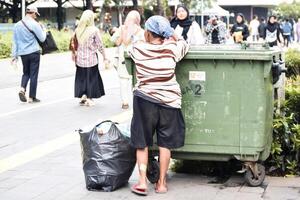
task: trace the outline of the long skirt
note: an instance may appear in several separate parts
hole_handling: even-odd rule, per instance
[[[98,68],[98,64],[92,67],[80,67],[76,65],[75,86],[75,97],[81,98],[84,94],[85,95],[89,98],[100,98],[100,97],[105,95],[104,87],[103,84],[102,79]]]

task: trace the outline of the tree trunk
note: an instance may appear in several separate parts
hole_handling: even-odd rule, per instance
[[[61,30],[63,27],[63,11],[62,4],[62,0],[58,0],[56,1],[57,5],[57,10],[56,15],[57,13],[57,18],[58,30]]]
[[[20,0],[13,0],[13,4],[10,10],[10,16],[12,17],[13,23],[15,23],[19,20],[18,15],[19,12],[20,14],[20,11],[18,7],[20,2]]]
[[[157,9],[158,15],[164,16],[164,11],[162,3],[162,0],[157,0]]]
[[[90,0],[86,0],[86,6],[85,10],[93,10],[93,8],[92,1]]]
[[[123,25],[122,24],[122,10],[121,6],[118,6],[118,18],[119,26]]]
[[[134,10],[138,10],[138,0],[132,0],[133,4],[133,8]]]

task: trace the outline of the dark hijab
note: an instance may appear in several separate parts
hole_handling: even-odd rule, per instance
[[[277,28],[278,30],[278,23],[276,22],[272,23],[271,24],[270,19],[273,18],[276,20],[277,17],[275,15],[271,15],[268,20],[267,27],[267,28],[270,32],[274,32]]]
[[[175,29],[178,25],[182,27],[183,29],[182,35],[185,40],[187,39],[187,34],[189,30],[191,25],[192,25],[192,20],[190,20],[189,14],[189,10],[183,5],[178,5],[177,9],[176,10],[176,16],[170,21],[171,27]],[[187,17],[183,20],[179,20],[177,17],[177,12],[179,8],[183,8],[187,13]]]

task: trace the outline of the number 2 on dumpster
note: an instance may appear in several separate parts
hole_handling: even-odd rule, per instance
[[[196,83],[195,88],[194,94],[197,96],[201,95],[202,86],[199,84],[197,84]]]

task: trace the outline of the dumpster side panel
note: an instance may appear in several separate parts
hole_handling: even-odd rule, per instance
[[[240,77],[243,81],[241,88],[240,127],[240,153],[243,155],[252,154],[259,154],[256,152],[262,151],[263,147],[266,142],[265,137],[265,127],[266,105],[266,94],[264,80],[264,66],[262,61],[246,61],[249,63],[238,63],[243,67],[240,67],[244,70],[240,72]]]
[[[239,73],[240,69],[235,66],[231,60],[198,60],[188,59],[179,63],[176,69],[177,79],[181,87],[183,97],[182,100],[182,109],[186,125],[186,137],[184,150],[192,151],[195,147],[195,145],[200,145],[197,149],[201,148],[201,152],[220,153],[224,153],[225,151],[230,154],[234,154],[239,153],[240,138],[239,137],[239,125],[240,121],[239,116],[239,109],[240,99],[239,94],[240,90],[240,86],[235,80]]]

